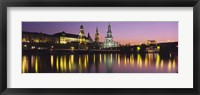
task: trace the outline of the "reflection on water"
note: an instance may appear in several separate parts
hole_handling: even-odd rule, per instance
[[[22,73],[178,73],[178,56],[177,56],[170,54],[162,55],[162,56],[158,53],[137,54],[118,54],[112,53],[114,54],[76,54],[56,55],[23,55],[22,58]]]

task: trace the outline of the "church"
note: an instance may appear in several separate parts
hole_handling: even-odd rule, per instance
[[[105,40],[102,46],[103,48],[107,48],[118,47],[119,45],[117,42],[113,41],[112,31],[111,30],[111,26],[109,22],[106,38],[105,36]]]

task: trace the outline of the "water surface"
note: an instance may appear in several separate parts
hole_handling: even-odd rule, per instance
[[[22,55],[22,73],[178,73],[178,57],[177,55],[167,54],[162,55],[158,53],[135,54],[122,54],[112,53],[110,54],[76,54],[56,55]]]

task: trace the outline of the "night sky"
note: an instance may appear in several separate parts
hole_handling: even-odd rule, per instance
[[[146,42],[148,40],[155,40],[159,42],[174,41],[178,41],[178,22],[110,22],[113,36],[115,41],[119,42],[121,44],[129,44],[127,43],[134,44],[138,44]],[[40,32],[48,34],[54,34],[60,32],[65,31],[66,33],[79,34],[80,25],[83,25],[84,27],[85,34],[87,37],[88,31],[93,39],[93,41],[96,32],[96,28],[97,26],[99,31],[100,37],[100,41],[104,41],[104,37],[105,38],[109,22],[22,22],[22,29],[23,31],[34,32]]]

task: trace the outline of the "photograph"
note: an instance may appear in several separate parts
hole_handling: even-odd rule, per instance
[[[30,0],[3,0],[0,4],[0,19],[1,24],[0,54],[0,95],[7,95],[19,94],[24,95],[45,95],[49,94],[56,95],[73,94],[79,95],[90,94],[95,95],[100,93],[112,95],[120,94],[131,95],[147,95],[149,94],[162,95],[193,95],[191,94],[200,95],[200,72],[199,55],[200,47],[199,42],[200,30],[198,26],[200,25],[200,0],[148,0],[87,0],[38,0],[34,1]]]
[[[24,73],[178,73],[178,27],[179,21],[65,21],[61,22],[51,21],[22,21],[22,35],[21,33],[22,42],[21,46],[22,52],[22,62],[21,66],[22,68],[21,72]]]

